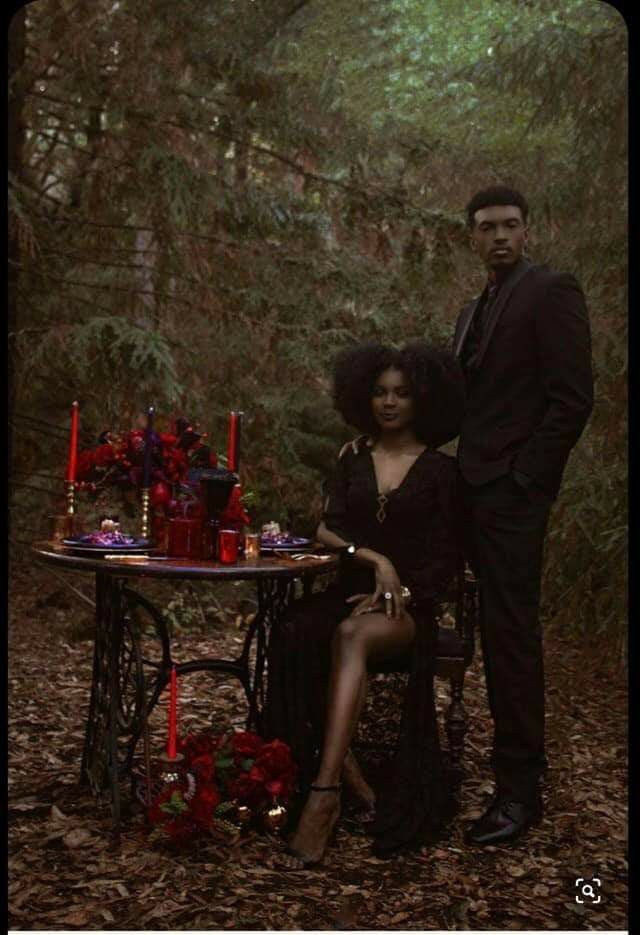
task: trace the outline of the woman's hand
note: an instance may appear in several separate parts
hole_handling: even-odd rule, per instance
[[[404,599],[402,595],[402,586],[394,567],[388,559],[382,558],[374,565],[376,584],[374,595],[366,595],[358,594],[347,599],[349,603],[360,601],[353,612],[353,616],[365,613],[383,609],[388,618],[399,618],[404,611]],[[385,595],[390,595],[389,599]]]
[[[357,616],[361,614],[382,610],[382,603],[380,600],[376,603],[372,594],[357,594],[347,598],[347,603],[359,602],[352,612],[352,616]]]

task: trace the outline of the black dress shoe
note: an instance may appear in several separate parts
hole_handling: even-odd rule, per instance
[[[529,827],[539,823],[542,817],[542,808],[541,804],[532,805],[505,799],[496,799],[482,816],[470,825],[465,834],[466,843],[477,845],[490,845],[513,841]]]

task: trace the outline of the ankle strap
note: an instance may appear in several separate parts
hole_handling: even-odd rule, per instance
[[[315,784],[311,784],[309,788],[313,791],[322,791],[320,792],[329,791],[339,791],[341,788],[341,783],[334,785],[324,786],[320,786]]]

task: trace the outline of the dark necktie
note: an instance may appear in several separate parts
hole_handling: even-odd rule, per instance
[[[474,369],[475,362],[484,334],[490,314],[498,292],[498,283],[490,279],[487,284],[485,297],[474,315],[465,344],[463,355],[463,367]]]
[[[487,292],[485,301],[480,311],[480,315],[478,316],[477,331],[479,341],[480,343],[484,334],[491,310],[498,292],[498,285],[495,281],[489,280],[487,284]]]

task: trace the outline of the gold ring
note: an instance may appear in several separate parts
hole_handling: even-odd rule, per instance
[[[384,599],[385,601],[389,601],[392,600],[392,593],[390,592],[385,592],[384,595]]]

